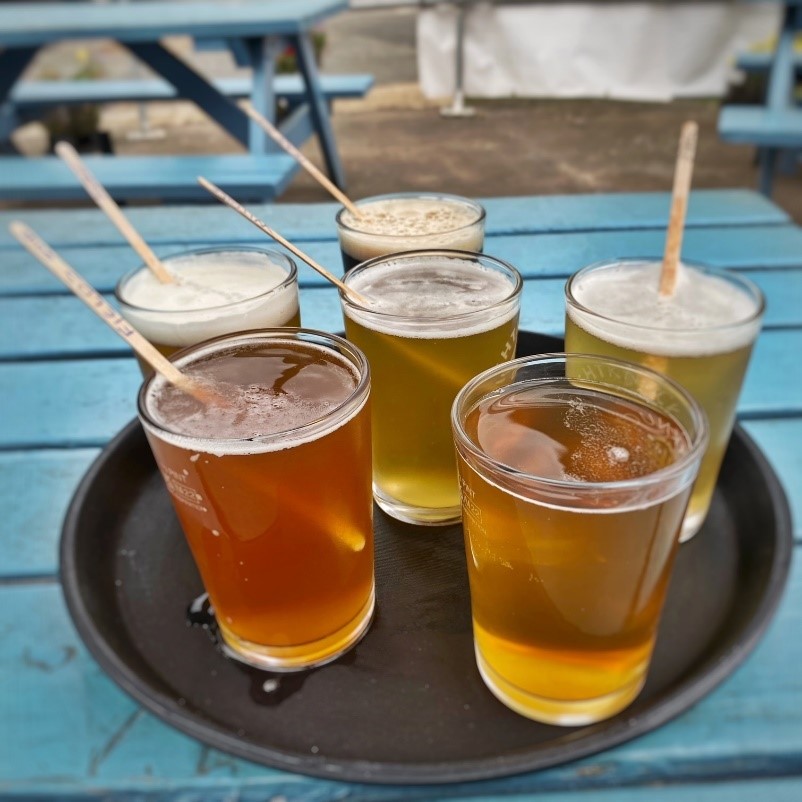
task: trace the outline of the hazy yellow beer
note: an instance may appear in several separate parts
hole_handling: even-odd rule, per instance
[[[641,260],[620,260],[587,267],[573,276],[566,285],[566,351],[600,354],[643,364],[673,378],[692,393],[707,414],[710,430],[709,448],[703,458],[681,537],[684,542],[695,534],[704,523],[735,418],[737,401],[753,346],[760,329],[765,302],[757,286],[736,274],[698,265],[682,264],[676,291],[670,299],[658,296],[660,263]]]
[[[477,664],[485,683],[500,700],[524,716],[554,724],[579,725],[607,718],[635,699],[645,681],[678,542],[678,535],[706,437],[705,415],[684,389],[650,370],[597,357],[570,355],[549,355],[522,359],[491,369],[470,382],[455,401],[452,419],[458,456]]]
[[[345,283],[367,299],[364,306],[342,298],[347,338],[365,352],[371,365],[372,379],[374,497],[379,505],[392,516],[412,523],[433,524],[453,522],[460,518],[459,493],[454,452],[449,427],[450,408],[456,394],[466,381],[477,373],[514,356],[522,281],[514,267],[480,254],[452,251],[420,251],[388,256],[366,262],[346,274]]]
[[[484,208],[476,201],[453,195],[434,193],[398,193],[360,199],[356,205],[360,212],[359,218],[343,207],[337,215],[336,220],[344,267],[348,270],[364,261],[388,254],[423,249],[452,249],[479,252],[483,249],[485,217]]]
[[[161,283],[148,268],[143,266],[122,277],[115,291],[122,315],[166,356],[184,347],[237,331],[271,327],[300,325],[296,266],[292,259],[277,251],[240,247],[221,248],[189,251],[164,259],[164,264],[176,280],[170,283]],[[151,372],[149,367],[142,367],[146,376]]]
[[[174,361],[182,370],[202,381],[212,382],[228,402],[223,406],[200,404],[157,376],[145,382],[139,398],[140,417],[213,607],[225,644],[239,660],[280,672],[329,662],[355,643],[369,627],[374,601],[369,392],[371,376],[364,355],[341,338],[301,329],[293,332],[278,329],[247,332],[216,339],[179,353]]]

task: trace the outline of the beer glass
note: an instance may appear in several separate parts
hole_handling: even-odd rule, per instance
[[[219,248],[191,250],[163,259],[164,264],[176,280],[170,283],[161,283],[146,266],[140,266],[123,277],[114,290],[122,315],[160,351],[168,356],[181,348],[236,331],[269,327],[300,326],[297,269],[293,260],[277,251],[237,246],[226,246]],[[151,373],[150,367],[140,362],[144,376]]]
[[[735,419],[737,401],[754,343],[759,333],[765,302],[759,289],[748,280],[733,273],[693,263],[683,263],[674,296],[662,299],[658,293],[661,263],[642,259],[608,261],[582,269],[567,281],[566,289],[566,351],[606,355],[646,365],[676,380],[693,394],[707,414],[710,431],[709,446],[704,456],[680,539],[689,540],[701,527],[709,509],[719,471]]]
[[[463,384],[478,372],[514,356],[522,280],[514,267],[491,257],[469,252],[430,250],[391,255],[366,262],[346,273],[345,284],[367,300],[364,305],[341,293],[347,337],[367,355],[373,376],[373,462],[374,496],[381,509],[399,520],[420,524],[450,524],[460,519],[459,493],[454,452],[449,429],[450,404]]]
[[[369,626],[374,606],[374,586],[369,397],[370,373],[366,358],[357,348],[339,337],[303,329],[268,329],[227,335],[184,350],[171,358],[179,368],[200,381],[213,382],[228,403],[202,405],[156,375],[145,381],[139,394],[139,416],[216,615],[219,630],[229,654],[245,662],[272,671],[291,671],[330,662],[358,641]]]
[[[366,260],[392,253],[423,249],[453,249],[479,252],[483,250],[485,215],[485,209],[477,202],[463,197],[438,193],[397,193],[360,199],[356,204],[361,216],[357,217],[343,207],[335,217],[345,271]]]
[[[595,356],[554,354],[519,359],[488,370],[465,385],[453,403],[452,422],[461,482],[463,518],[477,665],[485,684],[504,704],[522,715],[551,724],[583,725],[615,715],[637,696],[646,677],[690,491],[707,438],[706,422],[700,406],[682,387],[658,373],[633,364]]]

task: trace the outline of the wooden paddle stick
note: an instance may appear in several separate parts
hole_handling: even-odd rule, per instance
[[[96,204],[109,218],[148,267],[163,284],[173,282],[173,277],[129,221],[109,194],[82,160],[72,145],[63,141],[56,144],[55,151],[75,175]]]
[[[698,123],[689,120],[682,126],[675,170],[670,217],[660,279],[659,294],[665,297],[673,295],[676,284],[686,215],[698,137]]]
[[[203,177],[198,177],[197,182],[221,202],[238,213],[270,237],[286,248],[337,287],[350,299],[361,305],[368,305],[368,300],[352,289],[285,238],[254,215],[230,196],[217,186]]]
[[[242,107],[246,114],[281,147],[290,155],[314,178],[352,213],[359,219],[362,215],[357,206],[289,140],[284,136],[278,128],[250,105]]]
[[[136,353],[172,384],[203,403],[225,403],[224,399],[212,390],[194,381],[180,371],[133,327],[112,307],[75,271],[26,224],[15,220],[9,226],[10,232],[26,250],[62,281],[67,287],[133,348]]]

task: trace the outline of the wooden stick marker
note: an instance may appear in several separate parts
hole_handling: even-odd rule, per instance
[[[280,130],[250,105],[243,106],[246,114],[281,147],[290,155],[314,178],[352,213],[356,218],[361,218],[362,214],[356,205],[289,140],[282,134]]]
[[[128,220],[115,202],[82,160],[72,145],[63,141],[56,144],[55,151],[75,175],[96,204],[109,218],[148,267],[162,283],[170,283],[175,280],[142,237]]]
[[[682,127],[675,170],[670,217],[660,279],[659,295],[669,298],[674,292],[676,284],[686,215],[698,137],[698,123],[689,120]]]
[[[180,389],[203,403],[226,403],[225,399],[210,389],[197,383],[180,371],[133,327],[112,307],[75,271],[27,225],[19,221],[14,221],[9,226],[9,230],[22,246],[55,275],[79,298],[88,306],[111,328],[131,346],[136,353],[168,381]]]
[[[286,248],[316,271],[339,289],[350,299],[363,306],[369,305],[369,300],[352,289],[285,238],[254,215],[216,185],[202,176],[197,179],[199,184],[218,199],[222,203],[237,212],[267,235]]]

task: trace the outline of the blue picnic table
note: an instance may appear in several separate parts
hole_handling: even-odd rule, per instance
[[[11,219],[23,218],[60,250],[99,290],[109,294],[118,278],[139,261],[96,210],[25,211],[0,213],[0,554],[0,793],[8,797],[209,800],[280,800],[521,799],[535,793],[546,802],[744,802],[758,798],[781,802],[802,800],[802,573],[797,552],[786,594],[768,634],[745,664],[699,704],[661,728],[617,748],[577,762],[503,779],[438,787],[369,786],[316,779],[259,766],[212,749],[161,722],[121,691],[90,657],[69,620],[58,583],[57,546],[62,516],[78,481],[104,444],[135,415],[135,395],[140,379],[136,363],[122,343],[14,242],[6,228]],[[802,348],[802,231],[778,208],[753,191],[721,190],[693,192],[683,255],[740,271],[759,283],[768,299],[768,310],[739,406],[741,422],[771,460],[789,494],[795,519],[795,550],[802,549],[802,387],[798,359]],[[670,202],[666,194],[618,194],[589,196],[495,198],[487,200],[487,252],[513,262],[525,275],[521,328],[557,335],[563,332],[563,283],[580,266],[611,256],[659,256]],[[210,243],[266,243],[261,234],[236,215],[217,207],[129,210],[132,220],[160,255]],[[333,204],[257,206],[254,211],[324,264],[339,268]],[[302,315],[305,325],[335,332],[343,326],[336,292],[305,266],[300,269]]]
[[[802,113],[796,93],[800,64],[795,49],[796,38],[802,31],[802,0],[783,0],[782,21],[774,53],[748,54],[738,59],[738,66],[747,71],[766,71],[768,76],[766,97],[762,105],[726,105],[722,108],[718,122],[718,131],[723,140],[737,144],[751,144],[757,146],[760,171],[758,188],[769,198],[772,193],[774,178],[783,153],[791,154],[793,164],[802,148]],[[769,0],[747,0],[747,2],[766,2]]]
[[[327,171],[338,187],[346,186],[328,110],[331,97],[365,93],[372,82],[369,76],[355,76],[350,81],[340,78],[327,85],[318,72],[310,33],[316,24],[347,6],[347,0],[224,0],[216,2],[137,0],[133,2],[0,3],[0,140],[6,139],[15,124],[29,117],[32,110],[60,103],[174,99],[193,100],[223,129],[248,148],[248,154],[204,157],[163,156],[146,165],[137,157],[94,158],[92,168],[114,196],[125,199],[138,197],[191,199],[205,197],[194,181],[200,171],[241,197],[272,199],[285,187],[298,167],[236,104],[243,95],[268,119],[276,120],[276,96],[289,91],[295,101],[281,126],[285,136],[298,145],[314,133],[318,136]],[[39,49],[61,40],[111,38],[120,43],[164,80],[17,83]],[[12,156],[0,159],[0,199],[56,199],[82,196],[81,189],[56,157],[29,159]],[[191,36],[202,42],[225,42],[240,65],[252,69],[248,83],[210,81],[166,47],[161,39],[177,35]],[[275,75],[275,57],[287,43],[294,48],[299,72],[294,81],[283,87]]]

